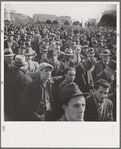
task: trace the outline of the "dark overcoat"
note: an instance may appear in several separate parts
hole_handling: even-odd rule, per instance
[[[18,115],[20,102],[22,94],[25,88],[31,81],[31,79],[25,75],[24,71],[16,69],[14,71],[10,73],[5,75],[4,82],[4,107],[5,121],[14,121],[18,120]]]

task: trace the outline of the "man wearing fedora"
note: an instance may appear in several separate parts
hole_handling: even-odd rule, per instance
[[[110,56],[110,51],[107,49],[103,50],[103,51],[100,55],[102,56],[102,60],[96,62],[94,66],[95,66],[93,71],[92,72],[93,79],[95,79],[96,76],[106,68],[106,64],[110,63],[109,62]]]
[[[101,79],[97,81],[96,81],[94,85],[93,94],[87,97],[86,100],[86,107],[84,119],[86,121],[113,121],[113,105],[112,101],[107,98],[108,92],[109,92],[110,84],[105,80]]]
[[[26,64],[25,57],[20,55],[16,55],[14,63],[14,67],[15,67],[14,71],[5,75],[4,80],[4,108],[5,112],[4,110],[5,118],[4,116],[5,121],[17,121],[18,119],[19,112],[18,108],[19,109],[21,97],[24,90],[27,84],[29,84],[31,81],[32,80],[28,77],[26,75],[24,71]]]
[[[4,51],[4,75],[6,75],[8,73],[12,72],[14,70],[13,59],[14,55],[12,49],[10,48],[6,48]]]
[[[33,61],[32,62],[33,55],[33,51],[29,48],[27,48],[25,52],[25,56],[28,67],[27,71],[30,72],[34,72],[39,68],[39,64],[37,62]]]
[[[85,100],[84,93],[81,92],[78,87],[75,83],[72,83],[66,86],[61,90],[60,95],[61,98],[60,107],[61,105],[64,111],[64,114],[62,116],[58,121],[84,121],[84,115],[86,103]]]
[[[89,78],[90,79],[92,78],[91,77],[90,75],[90,78],[88,77],[87,71],[88,71],[92,68],[93,64],[91,60],[89,58],[87,59],[81,63],[77,66],[75,67],[76,69],[76,74],[75,81],[74,82],[78,84],[76,85],[78,85],[80,90],[84,93],[91,91],[89,90],[93,88],[92,87],[91,85],[93,84],[89,84]],[[90,80],[91,82],[93,82],[93,80]],[[90,74],[91,75],[91,72]]]
[[[48,63],[44,62],[39,65],[39,77],[38,77],[28,85],[24,91],[21,102],[20,111],[20,120],[29,121],[38,121],[53,120],[54,106],[55,108],[52,94],[52,84],[50,80],[51,74],[51,73],[53,70],[53,66]]]
[[[65,64],[65,68],[70,67],[74,67],[74,63],[72,62],[72,58],[74,54],[73,55],[73,51],[70,46],[68,46],[63,53],[64,55],[63,59],[61,59],[59,60]]]

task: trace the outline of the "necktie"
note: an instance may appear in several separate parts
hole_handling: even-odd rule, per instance
[[[98,115],[99,120],[101,120],[103,111],[103,105],[99,103],[95,106],[97,107]]]

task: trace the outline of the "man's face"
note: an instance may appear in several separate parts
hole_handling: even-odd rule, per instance
[[[94,89],[94,94],[96,98],[98,101],[98,102],[102,103],[107,96],[109,91],[109,88],[105,88],[101,86],[97,89],[98,90]]]
[[[13,60],[13,56],[4,56],[6,62],[10,64]]]
[[[72,97],[70,100],[70,101],[66,107],[65,105],[64,111],[65,109],[65,114],[69,122],[70,121],[83,121],[84,114],[86,102],[85,103],[85,98],[82,96],[74,96],[76,97]]]
[[[56,45],[55,48],[55,50],[58,52],[56,53],[60,53],[60,45]]]
[[[77,50],[76,48],[74,53],[77,55],[81,53],[81,49],[78,48]]]
[[[29,55],[27,55],[25,56],[26,60],[27,61],[31,60],[33,56]]]
[[[70,70],[66,73],[68,74],[65,74],[65,77],[70,83],[74,81],[76,72],[75,70]]]
[[[88,58],[94,58],[95,53],[91,52],[88,52],[87,55]]]
[[[51,76],[51,68],[49,67],[47,67],[43,69],[40,71],[40,73],[42,77],[42,79],[48,80]]]
[[[51,63],[52,64],[56,63],[57,61],[57,56],[55,55],[51,57],[50,56],[49,60]]]
[[[13,40],[14,36],[8,36],[8,38],[11,42]]]
[[[102,60],[104,63],[108,63],[110,58],[109,54],[108,56],[102,56]]]

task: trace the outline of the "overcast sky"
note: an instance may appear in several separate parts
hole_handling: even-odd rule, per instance
[[[109,2],[110,3],[100,2],[20,2],[6,2],[5,4],[4,2],[4,7],[8,9],[9,10],[14,10],[18,13],[23,13],[21,14],[27,15],[31,17],[33,17],[33,14],[52,14],[57,16],[68,15],[66,16],[71,16],[73,22],[75,20],[81,21],[83,17],[83,22],[87,21],[89,17],[90,18],[100,18],[102,14],[105,10],[116,10],[116,1],[115,3]]]

